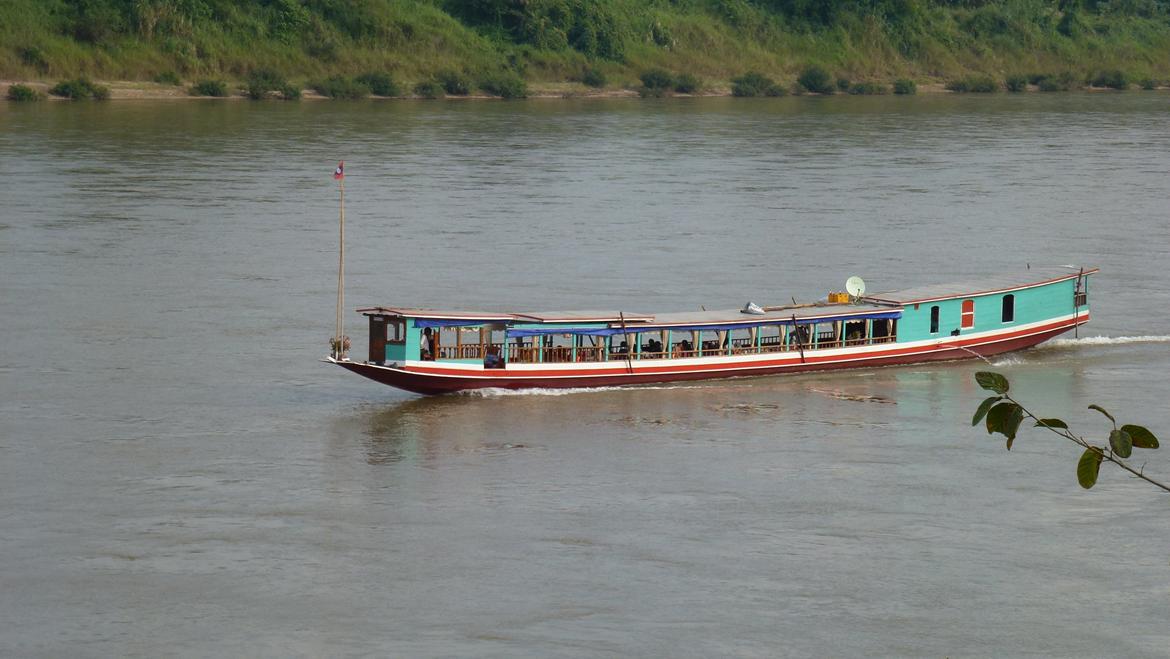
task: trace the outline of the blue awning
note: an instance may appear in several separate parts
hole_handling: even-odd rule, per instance
[[[517,329],[509,328],[506,331],[508,337],[525,337],[565,334],[593,336],[610,336],[628,333],[619,328],[582,328],[562,327],[560,328],[529,328]]]
[[[481,326],[485,325],[502,323],[508,321],[498,321],[467,319],[414,319],[414,327],[419,328],[430,328]]]

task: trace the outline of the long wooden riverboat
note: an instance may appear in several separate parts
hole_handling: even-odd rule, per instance
[[[555,388],[602,387],[907,364],[988,356],[1030,347],[1089,322],[1088,279],[1098,269],[1062,266],[1028,269],[1014,275],[1003,274],[965,282],[862,295],[833,294],[816,303],[711,311],[654,314],[614,311],[485,312],[375,306],[357,309],[369,320],[368,360],[354,361],[341,351],[326,360],[380,383],[427,395],[485,388]]]

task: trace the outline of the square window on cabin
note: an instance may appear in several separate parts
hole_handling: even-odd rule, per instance
[[[930,333],[934,334],[939,332],[940,320],[940,306],[932,306],[930,312]]]
[[[387,340],[391,343],[405,343],[405,338],[406,330],[404,321],[400,320],[396,321],[389,321],[387,324],[388,336]]]
[[[1003,297],[1002,302],[1002,322],[1007,323],[1014,321],[1014,294],[1008,294]]]

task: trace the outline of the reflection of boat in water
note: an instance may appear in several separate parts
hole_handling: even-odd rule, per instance
[[[1052,267],[964,282],[865,295],[862,288],[812,304],[760,307],[750,304],[742,310],[653,314],[597,311],[519,312],[449,311],[376,306],[357,310],[369,318],[369,355],[364,363],[336,357],[327,360],[376,381],[418,393],[435,394],[478,388],[553,388],[612,386],[904,364],[992,355],[1030,347],[1089,321],[1088,277],[1098,269]]]

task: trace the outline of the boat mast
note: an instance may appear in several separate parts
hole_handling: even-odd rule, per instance
[[[344,307],[344,221],[345,217],[344,198],[344,161],[340,161],[333,175],[338,182],[339,188],[339,259],[335,334],[333,343],[335,359],[346,359],[348,350],[348,339],[344,333],[343,311]]]

